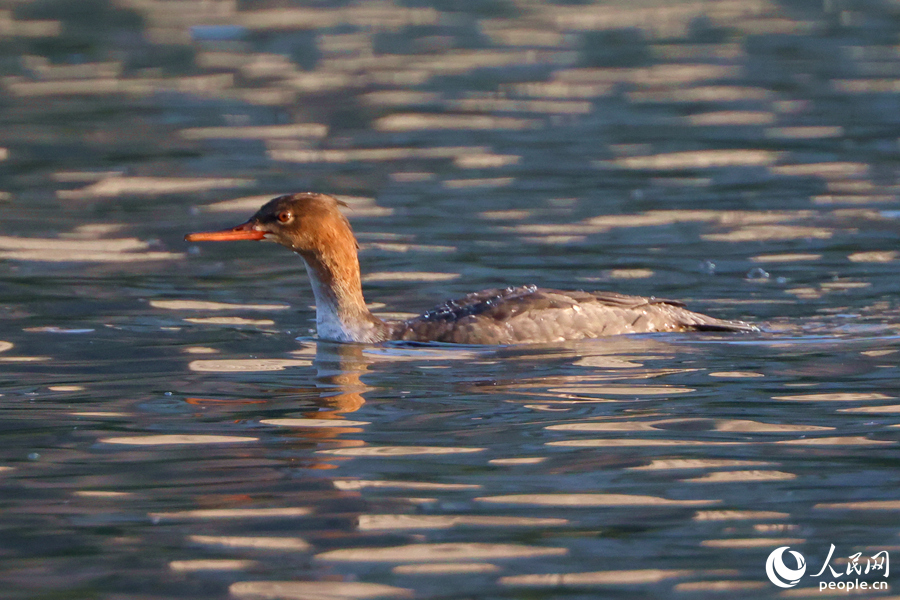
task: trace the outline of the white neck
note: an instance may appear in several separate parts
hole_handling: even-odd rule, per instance
[[[333,341],[367,343],[386,340],[384,324],[374,317],[365,306],[347,306],[348,302],[342,302],[342,290],[337,290],[325,283],[317,270],[306,258],[302,256],[315,298],[317,334],[321,339]]]

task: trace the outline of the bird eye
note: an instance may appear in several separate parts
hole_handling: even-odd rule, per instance
[[[292,220],[292,214],[288,211],[281,211],[276,216],[277,220],[281,223],[287,223]]]

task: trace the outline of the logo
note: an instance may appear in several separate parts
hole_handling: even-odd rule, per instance
[[[832,577],[831,581],[819,580],[819,591],[832,590],[850,591],[857,590],[888,590],[888,582],[882,579],[870,580],[880,574],[885,578],[889,578],[889,554],[887,550],[880,551],[870,557],[863,557],[861,551],[851,555],[846,559],[846,572],[836,570],[830,563],[835,551],[835,545],[831,544],[828,554],[819,572],[809,576],[813,578],[819,578],[826,574],[826,568]],[[808,563],[800,552],[789,550],[789,546],[782,546],[772,551],[768,556],[765,568],[769,580],[775,585],[782,588],[791,588],[797,585],[806,572]],[[796,564],[796,568],[788,567],[784,561],[785,552],[790,552]],[[840,579],[847,575],[848,579]]]
[[[769,555],[766,562],[766,573],[771,582],[777,586],[783,588],[790,588],[796,585],[805,573],[806,569],[806,562],[803,556],[798,552],[790,550],[790,554],[796,559],[797,569],[791,569],[785,564],[783,554],[789,550],[789,546],[782,546],[772,551]]]

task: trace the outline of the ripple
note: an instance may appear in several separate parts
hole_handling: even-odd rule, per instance
[[[720,502],[720,500],[672,500],[660,497],[637,495],[590,493],[574,493],[570,494],[523,494],[483,497],[475,498],[476,501],[500,504],[547,506],[593,507],[602,506],[609,507],[652,506],[669,506],[673,507],[710,505]]]
[[[191,140],[226,139],[245,139],[298,138],[304,137],[317,138],[322,138],[326,136],[328,131],[327,125],[315,123],[306,123],[302,124],[293,124],[262,126],[205,127],[183,129],[178,133],[183,138]]]
[[[678,447],[701,446],[719,446],[738,445],[739,442],[705,441],[697,440],[647,439],[622,438],[618,439],[596,439],[566,440],[546,443],[547,446],[566,447],[650,447],[655,446]]]
[[[707,540],[701,541],[700,545],[704,547],[715,548],[769,548],[802,544],[807,541],[802,538],[741,538],[739,539],[731,539]]]
[[[780,153],[764,150],[736,149],[732,150],[709,150],[687,151],[653,155],[624,157],[616,159],[614,163],[618,167],[637,170],[680,170],[742,166],[762,166],[774,164]]]
[[[782,481],[796,479],[796,474],[777,471],[752,470],[750,471],[727,471],[710,473],[701,477],[686,479],[681,481],[696,483],[720,483]]]
[[[630,467],[629,470],[669,470],[692,469],[720,468],[725,467],[754,466],[761,466],[772,465],[773,463],[765,461],[737,460],[729,459],[654,459],[650,464],[637,467]]]
[[[257,566],[258,562],[253,560],[233,559],[198,559],[196,560],[187,560],[171,561],[168,566],[172,571],[181,572],[216,571],[236,571],[245,570]]]
[[[135,496],[133,493],[127,492],[108,491],[98,490],[80,490],[73,492],[73,495],[81,497],[100,498],[109,498],[114,499],[127,498],[131,498]]]
[[[521,587],[549,587],[572,586],[613,585],[629,585],[657,583],[666,579],[688,577],[697,572],[689,570],[642,569],[636,570],[602,571],[579,573],[557,573],[510,576],[500,578],[499,583],[506,586]]]
[[[512,466],[530,464],[538,464],[547,460],[547,457],[519,457],[517,458],[501,458],[489,460],[488,463],[495,465],[507,465]]]
[[[276,518],[307,516],[312,513],[311,509],[303,507],[287,507],[283,508],[233,508],[188,510],[184,511],[148,513],[153,520],[187,520],[198,519],[205,520],[228,519],[253,519]]]
[[[428,564],[398,565],[392,569],[392,573],[403,575],[438,575],[461,574],[490,573],[500,571],[499,567],[488,563],[434,563]]]
[[[247,437],[212,435],[169,434],[167,435],[156,435],[101,438],[97,441],[101,443],[124,445],[141,446],[176,445],[199,445],[256,442],[259,438]]]
[[[310,545],[303,539],[296,537],[239,536],[225,536],[191,535],[187,539],[194,543],[207,546],[216,546],[226,548],[238,548],[289,551],[305,551],[310,549]]]
[[[626,386],[602,384],[595,385],[575,385],[552,388],[548,391],[556,393],[579,394],[615,395],[630,396],[653,396],[673,394],[681,394],[694,392],[696,389],[672,386]]]
[[[440,515],[414,515],[394,514],[372,515],[364,514],[359,516],[357,527],[361,531],[384,530],[429,529],[445,529],[460,526],[495,527],[530,527],[534,526],[547,527],[561,526],[569,524],[568,519],[550,518],[494,516]]]
[[[261,319],[250,319],[238,317],[208,317],[204,318],[184,318],[183,321],[196,324],[221,325],[240,325],[263,326],[271,326],[275,324],[273,320]]]
[[[387,456],[395,457],[406,456],[442,455],[481,452],[486,448],[452,447],[410,446],[366,446],[362,447],[342,448],[316,451],[320,454],[325,454],[343,456],[358,456],[362,457]]]
[[[768,587],[766,583],[758,581],[746,581],[724,580],[722,581],[709,581],[685,582],[676,584],[673,589],[678,592],[727,592],[757,590]]]
[[[803,401],[834,401],[838,402],[857,401],[880,400],[892,400],[896,397],[880,393],[829,392],[827,393],[820,393],[774,396],[773,399],[778,400]]]
[[[816,261],[822,258],[822,254],[800,253],[784,253],[780,254],[774,254],[760,255],[749,258],[753,262],[763,263],[767,262],[774,263],[808,261]]]
[[[871,414],[886,413],[900,413],[900,405],[894,404],[896,405],[870,406],[839,409],[838,412],[857,413],[867,413]]]
[[[412,590],[379,584],[358,582],[310,581],[249,581],[232,583],[229,589],[229,595],[242,600],[362,600],[370,598],[395,597],[412,597]]]
[[[172,310],[218,311],[219,310],[241,310],[264,311],[285,310],[291,307],[288,305],[280,304],[276,305],[270,304],[250,304],[228,303],[205,301],[183,300],[151,300],[149,303],[151,307]]]
[[[896,442],[884,440],[875,440],[859,436],[846,436],[842,437],[807,438],[803,439],[784,440],[773,442],[777,444],[794,445],[822,445],[835,446],[858,445],[889,445],[896,444]]]
[[[254,181],[250,179],[228,178],[201,178],[137,177],[115,176],[103,179],[86,187],[75,190],[61,190],[57,192],[58,197],[64,199],[98,199],[111,198],[128,195],[151,196],[167,194],[177,194],[192,193],[216,189],[225,189],[245,187],[252,185]]]
[[[699,521],[715,521],[738,520],[760,520],[785,519],[790,517],[789,513],[770,511],[749,511],[727,510],[713,510],[709,511],[698,511],[692,520]]]
[[[722,420],[716,422],[714,429],[717,431],[728,432],[753,433],[798,433],[814,431],[827,431],[834,430],[834,427],[829,427],[805,425],[799,425],[775,423],[766,423],[749,420]]]
[[[458,273],[419,272],[376,272],[367,274],[363,277],[363,281],[369,283],[373,282],[396,281],[447,281],[457,279],[462,275]]]
[[[296,359],[227,359],[225,360],[196,360],[189,363],[188,367],[191,371],[200,372],[218,372],[222,373],[237,372],[256,372],[279,371],[289,367],[311,366],[311,361]]]
[[[813,506],[814,509],[839,510],[900,510],[900,500],[876,500],[874,501],[864,501],[837,503],[821,503]]]
[[[366,548],[352,548],[329,551],[315,556],[316,560],[335,562],[416,562],[467,561],[482,559],[518,559],[553,556],[563,556],[569,552],[566,548],[520,545],[515,544],[466,543],[424,543],[401,546]]]
[[[289,427],[331,428],[338,427],[342,427],[361,426],[371,424],[367,421],[355,421],[336,419],[289,418],[282,418],[278,419],[265,419],[260,421],[261,424]]]
[[[722,372],[709,372],[707,376],[721,378],[736,378],[734,379],[764,377],[765,374],[753,372],[731,371],[726,371]]]
[[[373,124],[374,128],[379,131],[400,132],[436,130],[520,130],[531,129],[541,126],[541,120],[482,115],[406,113],[391,115],[377,119]]]
[[[336,479],[331,482],[337,490],[352,491],[370,488],[405,489],[410,490],[456,490],[479,489],[484,487],[478,484],[452,484],[412,481],[367,480],[346,480]]]
[[[870,252],[860,252],[852,253],[847,257],[851,262],[864,263],[886,263],[895,261],[900,256],[900,252],[894,251],[872,251]]]

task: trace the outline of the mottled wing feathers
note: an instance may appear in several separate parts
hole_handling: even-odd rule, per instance
[[[757,329],[746,323],[721,320],[687,310],[681,302],[604,292],[564,291],[524,286],[513,288],[484,290],[445,303],[418,317],[397,325],[393,333],[393,339],[476,344],[544,343],[630,333],[695,330],[716,331],[752,331]]]

